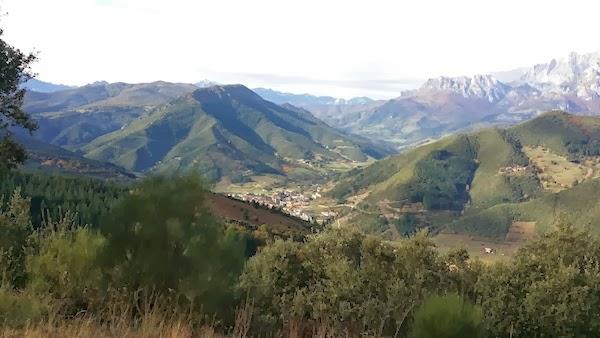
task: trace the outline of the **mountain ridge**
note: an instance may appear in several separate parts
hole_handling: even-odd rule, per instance
[[[254,173],[282,174],[286,165],[294,164],[296,160],[349,161],[363,161],[369,158],[367,147],[356,143],[317,119],[308,112],[291,106],[280,106],[265,100],[243,85],[223,85],[198,89],[157,108],[125,128],[102,136],[83,148],[87,157],[116,163],[126,168],[141,171],[175,172],[195,168],[211,173],[212,179],[235,173],[243,175]]]
[[[407,215],[419,219],[418,223],[435,233],[442,231],[500,239],[506,235],[513,221],[536,222],[536,226],[542,233],[553,226],[551,215],[568,211],[564,208],[574,203],[564,200],[561,205],[552,205],[553,199],[561,200],[578,195],[574,191],[587,191],[587,195],[578,197],[577,216],[571,213],[568,221],[583,227],[586,221],[600,215],[596,197],[588,194],[600,180],[600,117],[578,116],[559,111],[551,111],[511,128],[490,128],[475,132],[448,136],[437,141],[382,160],[362,169],[350,171],[327,194],[345,203],[361,195],[362,201],[357,204],[350,218],[357,224],[365,224],[368,231],[388,231],[387,225],[394,226],[395,219]],[[371,217],[367,215],[384,215],[384,219]]]

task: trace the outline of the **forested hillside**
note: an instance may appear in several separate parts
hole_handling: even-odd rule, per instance
[[[191,170],[202,172],[211,179],[217,179],[234,173],[249,176],[255,174],[284,174],[284,167],[297,167],[305,162],[311,167],[338,161],[365,161],[372,157],[379,158],[387,153],[372,145],[355,141],[313,117],[310,113],[291,106],[280,106],[264,100],[244,86],[232,85],[203,88],[160,107],[123,129],[98,138],[83,148],[88,157],[98,160],[112,162],[130,170],[169,173],[179,173]]]
[[[350,172],[335,185],[329,194],[341,201],[355,195],[366,195],[354,217],[368,224],[375,222],[380,225],[369,225],[368,230],[387,232],[388,224],[402,223],[406,213],[418,220],[412,223],[415,228],[426,227],[435,232],[443,230],[502,239],[506,236],[512,223],[516,221],[535,222],[538,234],[552,229],[559,218],[578,226],[588,225],[597,214],[598,201],[593,192],[598,176],[598,145],[600,141],[600,119],[592,117],[579,117],[560,112],[550,112],[510,129],[491,129],[464,135],[452,136],[376,163],[364,169]],[[379,213],[387,216],[374,218]]]

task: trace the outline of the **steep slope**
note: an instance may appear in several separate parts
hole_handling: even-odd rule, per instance
[[[28,158],[24,166],[25,171],[30,171],[48,173],[58,173],[79,176],[83,176],[122,181],[126,181],[136,179],[136,175],[111,163],[102,162],[89,159],[60,147],[45,143],[23,134],[17,134],[17,141],[25,147]]]
[[[379,222],[379,226],[368,225],[370,229],[386,231],[385,223],[394,225],[408,213],[418,219],[416,223],[436,231],[445,227],[453,231],[498,238],[504,237],[513,221],[537,222],[540,233],[547,230],[562,217],[578,225],[584,224],[600,210],[600,196],[589,186],[596,186],[600,173],[600,118],[572,115],[554,110],[510,129],[486,129],[473,134],[451,136],[441,140],[383,160],[363,169],[350,172],[328,193],[339,200],[354,200],[353,196],[364,196],[353,219],[365,222]],[[571,201],[579,193],[583,194],[575,199],[583,201],[582,205],[570,211]],[[365,218],[365,214],[373,215],[384,214],[384,219]]]
[[[27,91],[23,108],[39,122],[40,128],[35,135],[39,140],[75,150],[99,136],[121,128],[136,118],[144,114],[152,108],[196,89],[194,85],[162,82],[135,84],[98,82],[81,87],[46,93]]]
[[[190,170],[198,170],[213,179],[233,175],[250,175],[256,173],[284,173],[287,167],[301,163],[315,166],[334,161],[364,161],[370,157],[380,157],[384,154],[372,147],[354,142],[341,133],[331,128],[307,112],[292,106],[280,106],[265,100],[242,85],[227,85],[200,89],[157,108],[147,115],[133,122],[125,128],[101,137],[84,147],[87,157],[112,162],[136,171],[176,172]]]

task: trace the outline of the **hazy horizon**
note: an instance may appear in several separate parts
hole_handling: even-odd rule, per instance
[[[495,3],[476,1],[436,1],[366,4],[354,1],[252,1],[230,1],[208,2],[120,0],[2,0],[0,7],[6,14],[1,19],[5,40],[24,51],[39,51],[39,60],[34,67],[40,80],[71,85],[82,85],[96,81],[139,83],[159,80],[192,83],[206,79],[221,83],[241,83],[251,88],[262,87],[299,94],[306,93],[346,98],[361,96],[383,99],[399,96],[402,90],[413,88],[432,77],[483,74],[507,71],[566,57],[570,52],[587,53],[599,50],[593,35],[599,5],[580,1],[547,1],[542,4],[521,2],[514,0]]]

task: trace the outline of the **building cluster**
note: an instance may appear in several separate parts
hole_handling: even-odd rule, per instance
[[[274,210],[279,210],[285,214],[296,217],[308,222],[313,222],[315,218],[304,211],[308,206],[311,200],[315,195],[308,197],[301,193],[290,190],[280,190],[267,195],[250,193],[240,193],[228,194],[229,197],[232,198],[250,203],[255,203],[263,207]]]
[[[530,167],[524,166],[510,166],[506,167],[500,168],[500,173],[503,174],[518,174],[525,173],[528,169]]]

